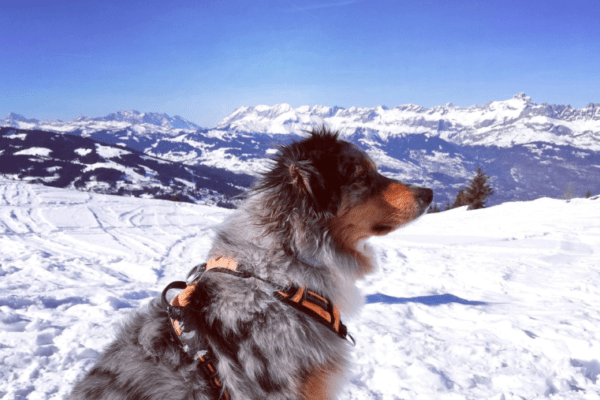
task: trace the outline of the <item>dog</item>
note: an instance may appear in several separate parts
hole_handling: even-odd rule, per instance
[[[338,133],[322,127],[308,132],[307,138],[279,148],[279,153],[237,211],[218,228],[209,256],[209,263],[193,269],[188,282],[176,288],[184,290],[171,300],[154,299],[145,310],[136,313],[123,325],[116,339],[105,351],[94,366],[74,388],[69,398],[76,400],[91,399],[197,400],[230,399],[326,400],[335,398],[343,386],[348,365],[348,335],[340,318],[355,313],[364,301],[354,283],[375,269],[374,253],[366,240],[373,236],[385,235],[421,216],[433,200],[433,190],[408,185],[381,175],[370,157],[356,146],[340,139]]]

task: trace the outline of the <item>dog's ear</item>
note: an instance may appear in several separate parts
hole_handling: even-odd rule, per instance
[[[293,187],[297,194],[306,196],[311,199],[316,211],[324,211],[332,213],[336,212],[339,205],[338,195],[335,189],[336,185],[327,185],[327,179],[323,174],[308,161],[298,161],[289,165],[288,170]]]
[[[313,186],[317,183],[315,177],[317,175],[315,169],[306,161],[297,161],[288,165],[288,170],[292,185],[296,193],[306,195],[315,201],[316,201],[313,190]]]

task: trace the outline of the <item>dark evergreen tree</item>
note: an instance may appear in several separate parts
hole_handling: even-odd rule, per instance
[[[446,207],[445,206],[444,211],[450,210],[451,208],[451,206],[449,202],[447,202]]]
[[[494,193],[492,187],[486,183],[489,178],[482,170],[481,167],[478,167],[476,175],[465,190],[466,204],[470,205],[467,209],[471,210],[484,208],[488,197]]]
[[[585,198],[589,198],[591,197],[591,193],[590,190],[588,190],[585,196]]]
[[[435,203],[428,209],[428,213],[436,213],[440,212],[440,208],[439,208],[437,203]]]
[[[459,189],[458,193],[454,202],[451,207],[452,209],[455,208],[463,206],[469,204],[468,199],[465,193],[464,194],[464,189]]]

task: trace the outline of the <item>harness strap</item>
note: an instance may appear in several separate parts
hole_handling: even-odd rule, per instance
[[[348,333],[347,328],[341,321],[338,308],[331,303],[328,299],[310,290],[306,290],[306,286],[299,287],[293,285],[289,285],[272,293],[278,299],[298,310],[303,312],[309,315],[335,333],[341,338],[349,341],[354,347],[356,344],[354,338]],[[280,286],[248,272],[237,270],[237,264],[234,260],[223,257],[216,259],[211,259],[207,264],[203,264],[194,268],[195,278],[202,272],[210,270],[236,276],[242,278],[255,278],[276,287]]]
[[[212,259],[208,263],[199,265],[193,268],[188,275],[188,282],[191,275],[191,283],[176,281],[169,284],[162,292],[161,301],[169,316],[173,330],[180,342],[184,351],[189,354],[197,349],[190,349],[184,341],[188,337],[195,337],[195,331],[187,332],[182,323],[184,309],[189,303],[189,298],[196,288],[196,282],[203,273],[210,270],[235,276],[241,278],[255,278],[276,287],[280,286],[248,272],[237,270],[237,264],[234,260],[223,257]],[[355,347],[356,341],[347,331],[347,327],[341,322],[339,310],[330,300],[308,289],[304,286],[300,287],[292,285],[273,291],[273,296],[294,308],[312,317],[343,339],[350,341]],[[231,400],[228,392],[219,381],[216,368],[216,358],[211,348],[208,337],[206,336],[207,350],[200,351],[193,355],[199,359],[199,367],[205,374],[212,387],[217,399]],[[170,289],[178,289],[183,290],[169,303],[166,297]]]
[[[216,358],[209,346],[204,355],[198,353],[198,358],[200,362],[200,367],[204,372],[209,379],[210,384],[213,385],[214,390],[216,387],[218,399],[230,400],[230,397],[226,388],[223,387],[218,378],[217,369],[212,365],[216,362]],[[207,340],[208,343],[208,337]]]
[[[188,354],[193,350],[188,347],[185,341],[186,334],[195,334],[195,332],[186,332],[184,327],[180,321],[183,317],[184,308],[189,304],[189,298],[197,286],[193,284],[188,285],[185,281],[176,281],[169,284],[163,291],[161,295],[161,301],[164,308],[166,308],[170,319],[172,327],[184,351]],[[231,400],[226,388],[224,388],[218,378],[217,371],[214,365],[216,365],[216,358],[210,346],[208,337],[206,337],[206,350],[197,352],[194,356],[197,356],[199,362],[198,367],[203,372],[206,377],[213,394],[213,398],[221,400]],[[180,293],[169,302],[166,297],[167,292],[172,289],[183,289]]]
[[[274,292],[274,296],[292,307],[309,315],[338,335],[341,338],[350,341],[355,346],[355,340],[347,331],[347,327],[342,323],[340,318],[339,309],[335,306],[327,299],[310,290],[307,290],[305,286],[299,287],[295,286],[291,286],[283,290]]]

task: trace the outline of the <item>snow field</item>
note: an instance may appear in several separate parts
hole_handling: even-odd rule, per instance
[[[412,225],[385,237],[371,240],[377,245],[382,270],[361,284],[363,291],[387,296],[367,296],[368,303],[359,320],[349,325],[359,344],[355,353],[359,369],[351,379],[352,384],[341,398],[356,399],[598,399],[600,391],[597,380],[600,373],[600,336],[597,329],[600,318],[600,202],[587,199],[575,199],[569,203],[549,198],[529,202],[508,203],[484,210],[468,211],[464,208],[426,216]]]
[[[379,259],[380,270],[359,283],[367,302],[359,316],[344,320],[356,341],[347,386],[338,398],[351,400],[442,399],[600,399],[600,333],[600,199],[573,199],[569,204],[563,200],[541,199],[530,202],[507,203],[487,209],[467,212],[464,208],[428,215],[404,229],[372,241]],[[63,399],[77,379],[92,366],[103,348],[111,342],[118,323],[159,294],[167,283],[184,278],[189,268],[205,260],[215,226],[233,211],[212,207],[155,200],[93,194],[0,180],[0,399]]]

